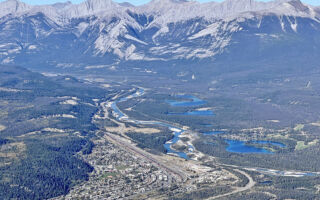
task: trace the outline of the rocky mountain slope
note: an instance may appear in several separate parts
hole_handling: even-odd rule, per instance
[[[253,0],[226,0],[221,3],[212,2],[208,3],[199,3],[194,1],[178,0],[154,0],[142,6],[135,7],[129,4],[119,4],[109,0],[88,0],[80,4],[62,3],[51,5],[31,6],[16,0],[8,0],[0,4],[0,60],[3,64],[29,62],[49,63],[53,62],[57,65],[64,63],[79,63],[82,59],[98,61],[102,63],[117,63],[130,60],[146,61],[169,60],[191,60],[214,59],[227,53],[233,52],[232,56],[245,57],[253,53],[255,57],[258,51],[262,55],[275,53],[267,51],[276,43],[284,46],[279,51],[289,48],[291,44],[301,47],[312,44],[313,48],[309,53],[319,49],[320,13],[320,8],[304,4],[297,0],[277,0],[266,3]],[[247,49],[247,54],[239,55],[238,49]]]

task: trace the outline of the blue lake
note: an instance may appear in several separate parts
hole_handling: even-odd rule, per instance
[[[169,113],[166,115],[182,115],[197,116],[214,116],[214,115],[213,111],[207,110],[205,111],[193,111],[182,113]]]
[[[232,140],[225,140],[228,144],[229,146],[225,149],[229,152],[238,153],[251,153],[266,154],[270,154],[274,153],[264,148],[260,148],[248,145],[244,141]],[[287,146],[283,144],[278,142],[266,141],[250,141],[251,143],[256,144],[269,144],[283,148]]]
[[[178,131],[174,132],[174,138],[170,141],[163,145],[168,153],[175,154],[182,158],[189,160],[189,158],[186,153],[176,151],[171,148],[173,144],[177,143],[180,139],[179,136],[184,132],[180,128],[171,125],[167,123],[156,121],[143,121],[126,118],[121,117],[127,116],[118,108],[117,103],[125,101],[131,98],[140,96],[144,94],[144,90],[140,88],[138,91],[130,96],[121,98],[121,99],[112,103],[111,106],[112,110],[117,114],[117,120],[129,121],[138,124],[143,124],[147,125],[150,124],[162,126],[171,129],[175,129]],[[225,140],[228,144],[227,151],[237,153],[254,153],[271,154],[274,153],[264,148],[260,148],[248,145],[244,141],[230,140]],[[205,104],[206,102],[200,99],[193,96],[187,95],[178,96],[185,99],[190,99],[190,101],[166,101],[172,106],[197,106]],[[207,110],[205,111],[192,111],[184,113],[169,113],[169,115],[194,115],[211,116],[215,114],[211,111]],[[277,142],[267,141],[250,141],[253,145],[254,143],[259,144],[269,144],[283,148],[287,145]],[[212,135],[223,134],[223,131],[211,131],[213,132],[208,132],[202,133],[205,135]],[[189,152],[192,152],[194,150],[192,146],[189,146]],[[213,125],[207,124],[202,125],[209,127]]]
[[[186,100],[180,100],[182,101],[176,100],[166,100],[166,103],[170,104],[170,106],[177,107],[187,107],[198,106],[206,104],[207,102],[200,99],[194,96],[190,95],[177,95],[176,97],[183,99],[188,99]],[[169,115],[177,115],[196,116],[214,116],[214,115],[213,111],[209,110],[195,110],[193,111],[186,112],[184,113],[179,113],[173,112],[166,114]]]
[[[166,102],[172,106],[188,107],[189,106],[198,106],[206,104],[206,101],[204,101],[194,96],[190,95],[177,95],[178,98],[187,99],[190,101],[186,101],[170,100],[166,100]]]
[[[228,144],[229,146],[225,149],[229,152],[236,153],[255,153],[266,154],[270,154],[273,153],[263,148],[259,148],[251,146],[246,145],[244,141],[230,140],[225,140]]]

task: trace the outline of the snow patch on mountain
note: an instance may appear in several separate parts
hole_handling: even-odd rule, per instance
[[[147,43],[136,38],[130,35],[126,34],[124,37],[127,39],[137,42],[144,45],[149,45]]]
[[[78,37],[81,36],[84,31],[89,27],[89,23],[83,22],[81,22],[81,24],[80,22],[76,28],[77,32],[76,30],[76,33]]]
[[[135,7],[129,4],[122,4],[116,3],[111,0],[88,0],[79,4],[73,4],[69,2],[50,5],[32,6],[16,0],[9,0],[0,3],[0,15],[2,22],[2,28],[0,32],[0,55],[7,56],[11,59],[12,55],[20,53],[22,49],[34,52],[44,48],[35,41],[64,33],[70,33],[77,37],[86,50],[83,54],[91,53],[95,56],[115,55],[120,59],[126,60],[185,59],[205,58],[212,57],[225,51],[232,42],[233,35],[244,30],[241,24],[249,20],[256,22],[255,26],[259,29],[265,16],[274,16],[278,18],[281,29],[284,33],[293,31],[297,33],[302,29],[297,18],[307,18],[320,23],[320,8],[304,4],[297,0],[277,0],[269,2],[263,2],[252,0],[226,0],[220,3],[215,2],[201,3],[195,1],[179,0],[154,0],[147,4]],[[9,42],[4,39],[7,35],[13,35],[12,45],[1,46]],[[29,35],[34,36],[36,40],[31,43]],[[260,33],[259,38],[268,37]],[[33,49],[30,44],[37,44]]]

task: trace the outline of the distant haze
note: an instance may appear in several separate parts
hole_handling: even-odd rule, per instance
[[[47,1],[39,0],[20,0],[22,1],[29,4],[53,4],[59,2],[65,2],[68,0],[45,0]],[[135,5],[141,5],[149,2],[151,0],[113,0],[116,2],[128,2]],[[302,0],[302,2],[312,5],[320,5],[320,0]],[[208,2],[213,1],[220,2],[224,0],[222,0],[197,0],[200,2]],[[71,2],[76,3],[80,3],[84,1],[85,0],[70,0]],[[259,0],[261,1],[265,1],[266,2],[271,0]],[[0,2],[3,1],[5,0],[0,0]]]

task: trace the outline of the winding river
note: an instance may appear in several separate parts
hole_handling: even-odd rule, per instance
[[[172,149],[172,145],[177,143],[180,139],[180,135],[186,131],[179,127],[166,123],[158,121],[145,121],[132,119],[124,113],[118,108],[117,103],[126,101],[132,98],[138,97],[144,95],[146,91],[142,88],[140,88],[133,94],[123,98],[107,103],[109,104],[105,105],[113,110],[113,114],[119,121],[147,125],[156,125],[168,128],[174,133],[174,138],[164,144],[164,146],[168,154],[172,154],[187,160],[191,159],[183,152],[179,152]],[[244,168],[250,171],[254,171],[267,174],[279,176],[289,176],[293,177],[312,176],[320,175],[320,172],[309,172],[287,171],[283,171],[271,169],[255,168]],[[192,98],[192,101],[188,102],[182,102],[182,101],[178,103],[171,101],[170,105],[175,106],[188,106],[201,105],[205,103],[205,102],[197,98]],[[253,143],[264,144],[269,144],[281,147],[282,148],[286,146],[284,144],[270,141],[252,141]],[[209,135],[222,134],[225,132],[209,132],[205,134]],[[243,143],[239,144],[239,141],[229,141],[241,146],[246,144]],[[189,152],[194,150],[194,147],[190,145],[189,148]],[[183,96],[186,97],[194,97],[192,96]]]
[[[148,125],[156,125],[168,128],[174,133],[174,138],[163,145],[165,149],[168,154],[173,154],[185,159],[190,160],[186,153],[176,151],[172,149],[172,145],[176,144],[180,139],[180,135],[186,131],[179,127],[167,123],[156,121],[145,121],[133,119],[128,116],[124,113],[118,108],[117,103],[126,101],[133,98],[139,97],[145,94],[145,90],[142,88],[138,88],[136,92],[132,94],[114,101],[109,104],[113,111],[113,115],[120,121],[133,123],[137,124]],[[235,153],[259,153],[266,154],[273,153],[265,149],[246,145],[244,141],[230,140],[225,140],[230,145],[226,149],[227,151]],[[167,100],[166,102],[170,104],[171,106],[176,107],[174,106],[186,107],[204,105],[206,102],[198,98],[191,95],[180,95],[177,97],[187,99],[190,101],[185,101]],[[270,144],[278,146],[281,143],[276,143],[269,141],[257,141],[254,143],[265,144]],[[212,135],[223,134],[224,132],[219,131],[210,132],[204,133],[204,135]],[[212,111],[208,111],[211,112],[204,115],[212,116],[213,115]],[[193,146],[189,146],[189,151],[191,151],[195,148]],[[187,113],[184,115],[193,115],[188,113]],[[281,147],[285,147],[285,145],[281,144]],[[209,112],[207,111],[198,111],[201,112]],[[195,110],[190,112],[196,112]],[[202,115],[203,113],[198,114]]]
[[[156,125],[168,128],[169,129],[174,133],[174,138],[164,144],[164,148],[166,149],[167,153],[168,154],[172,154],[178,156],[187,160],[189,160],[189,158],[186,153],[182,152],[179,152],[172,149],[172,145],[176,144],[180,139],[179,135],[180,136],[185,130],[184,130],[179,127],[166,123],[158,121],[144,121],[140,120],[132,119],[124,113],[118,108],[117,103],[127,101],[127,100],[141,96],[145,94],[145,90],[143,88],[139,88],[135,93],[128,96],[112,102],[110,102],[109,107],[113,110],[113,114],[117,119],[118,120],[124,122],[128,122],[143,125]],[[194,149],[194,147],[190,146],[189,145],[189,149]]]

